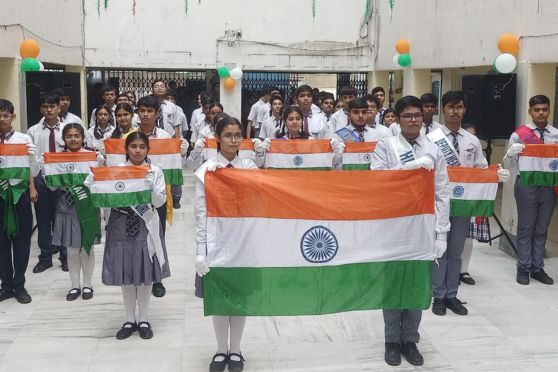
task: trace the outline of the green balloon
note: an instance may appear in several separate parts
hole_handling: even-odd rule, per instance
[[[409,54],[401,54],[398,59],[398,64],[402,67],[406,67],[411,65],[411,58]]]
[[[230,75],[229,69],[225,66],[222,66],[218,68],[218,76],[219,74],[220,78],[224,78],[222,79],[229,77]]]
[[[33,58],[25,58],[22,60],[21,67],[21,71],[25,72],[28,71],[39,71],[40,69],[40,65],[37,59]]]

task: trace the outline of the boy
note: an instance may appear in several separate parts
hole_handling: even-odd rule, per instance
[[[60,110],[59,117],[62,124],[73,123],[77,123],[84,126],[84,124],[80,117],[77,116],[70,112],[69,111],[70,104],[71,104],[69,92],[63,88],[57,88],[59,89],[54,89],[51,93],[60,97]]]
[[[350,101],[348,105],[349,123],[344,127],[335,132],[339,137],[345,141],[354,142],[376,142],[385,137],[389,136],[389,130],[382,125],[375,125],[371,127],[367,125],[370,119],[370,105],[365,97],[361,97]]]
[[[425,93],[420,97],[423,107],[423,122],[421,130],[421,135],[427,135],[431,132],[442,127],[440,123],[434,121],[433,118],[436,113],[437,109],[437,105],[438,99],[434,94],[430,93]],[[400,127],[398,123],[393,123],[389,128],[392,135],[397,135],[400,131]]]
[[[347,126],[348,122],[348,103],[356,98],[358,92],[354,87],[350,86],[345,86],[341,88],[340,93],[341,100],[343,103],[344,109],[338,111],[333,114],[331,118],[331,128],[333,132],[336,132],[343,127]]]
[[[182,108],[176,104],[177,95],[175,91],[171,89],[168,89],[166,95],[166,100],[176,105],[177,110],[177,118],[179,123],[179,127],[182,133],[189,131],[189,127],[187,119],[184,113]],[[173,207],[175,209],[180,209],[180,202],[182,194],[182,185],[172,185]],[[181,134],[181,138],[183,138]]]
[[[270,101],[269,100],[264,104],[259,106],[256,120],[257,120],[260,130],[261,131],[262,126],[265,121],[270,117],[270,113],[271,109]],[[270,99],[274,96],[281,96],[281,94],[278,88],[276,87],[271,87],[271,92]]]
[[[182,138],[181,129],[181,124],[178,119],[177,106],[173,103],[165,99],[167,90],[165,83],[162,80],[158,79],[152,83],[152,95],[160,104],[159,116],[157,119],[157,127],[165,130],[174,138]],[[138,111],[139,109],[139,100],[138,102]]]
[[[117,95],[118,95],[117,89],[109,85],[103,87],[102,93],[102,97],[103,103],[111,112],[111,118],[110,125],[115,127],[116,123],[115,112]],[[92,111],[91,117],[89,123],[90,128],[96,126],[96,119],[95,115],[96,109]]]
[[[295,92],[295,100],[297,105],[299,106],[303,113],[303,130],[310,134],[313,138],[320,139],[329,138],[331,137],[331,133],[326,123],[325,117],[321,115],[312,113],[312,103],[313,99],[311,86],[306,85],[301,85]]]
[[[380,119],[385,109],[383,106],[384,106],[385,98],[385,91],[383,87],[379,86],[376,86],[378,87],[373,88],[371,92],[372,95],[376,97],[379,101],[378,112],[376,115],[375,120],[376,124],[380,124]]]
[[[251,106],[250,112],[247,119],[247,131],[246,138],[257,138],[259,135],[260,126],[257,120],[260,107],[264,105],[270,101],[272,88],[269,86],[264,86],[261,92],[260,99]]]

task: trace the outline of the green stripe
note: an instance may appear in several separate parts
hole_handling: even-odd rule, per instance
[[[127,193],[91,193],[91,198],[92,202],[95,207],[104,208],[111,208],[126,207],[138,205],[143,204],[151,204],[151,190],[146,190],[144,191],[133,192]]]
[[[464,200],[450,199],[450,216],[475,217],[489,217],[493,215],[494,211],[494,201],[486,200]]]
[[[45,181],[47,186],[54,187],[64,187],[84,185],[82,184],[88,175],[87,173],[67,173],[68,174],[45,175]]]
[[[183,176],[182,169],[166,169],[168,170],[163,170],[166,185],[182,185],[183,183]]]
[[[558,186],[558,172],[553,172],[531,171],[521,171],[520,176],[520,182],[521,186]]]
[[[343,164],[342,167],[343,170],[370,170],[370,164]]]
[[[386,309],[428,309],[431,299],[431,279],[432,261],[393,261],[352,264],[337,266],[322,266],[279,268],[211,268],[210,272],[203,278],[205,315],[264,316],[313,315],[359,310]]]
[[[19,168],[20,167],[16,168],[0,168],[0,180],[9,180],[14,179],[28,180],[30,176],[30,168],[23,168],[25,167]]]
[[[267,168],[266,166],[266,169],[285,170],[297,170],[312,171],[316,170],[319,171],[323,171],[332,170],[332,168],[330,167],[311,167],[303,168],[305,167],[295,168],[277,168],[271,167]]]

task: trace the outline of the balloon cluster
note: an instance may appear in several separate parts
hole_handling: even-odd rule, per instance
[[[44,66],[37,58],[40,52],[40,47],[37,41],[33,39],[25,39],[20,46],[20,54],[23,59],[21,65],[21,71],[25,72],[28,71],[44,71]]]
[[[236,67],[230,70],[226,66],[222,66],[217,69],[218,74],[220,78],[224,79],[223,85],[226,90],[232,90],[235,85],[235,81],[242,79],[243,72],[240,67]]]
[[[402,67],[409,67],[412,62],[410,55],[410,42],[406,39],[398,39],[395,44],[395,48],[397,52],[393,57],[393,61]]]
[[[498,48],[502,54],[499,55],[495,60],[493,65],[493,69],[497,72],[502,73],[511,73],[516,69],[517,65],[517,57],[519,53],[519,39],[514,35],[509,33],[505,33],[499,38],[498,43]]]

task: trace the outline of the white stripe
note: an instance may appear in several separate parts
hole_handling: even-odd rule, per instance
[[[0,168],[29,168],[30,166],[29,158],[26,154],[25,156],[21,155],[23,156],[0,156]]]
[[[451,199],[458,200],[487,200],[491,201],[495,200],[497,192],[498,187],[498,183],[462,183],[450,182]],[[464,190],[458,189],[460,185]]]
[[[86,162],[66,162],[48,163],[44,163],[45,175],[55,175],[75,173],[78,174],[87,174],[91,172],[90,167],[98,167],[98,163],[95,161],[88,161]]]
[[[126,158],[124,154],[111,154],[107,153],[106,156],[106,166],[117,166],[125,162],[126,162]]]
[[[371,154],[373,153],[369,152],[371,153],[343,153],[343,163],[344,165],[365,164],[370,164],[371,160]],[[367,158],[368,160],[364,159]]]
[[[332,266],[345,264],[400,260],[433,260],[435,233],[434,229],[435,219],[434,215],[417,215],[380,220],[352,221],[321,221],[290,219],[254,218],[230,218],[208,217],[207,222],[207,236],[208,262],[215,267],[300,267],[321,265]],[[301,252],[301,241],[304,234],[316,225],[325,226],[335,235],[339,248],[335,256],[331,261],[321,264],[307,262]]]
[[[176,152],[176,154],[148,155],[148,159],[149,158],[152,164],[156,165],[160,168],[164,170],[177,169],[182,169],[182,159],[180,154]]]
[[[271,153],[267,152],[265,156],[265,166],[268,168],[282,168],[287,169],[302,168],[300,169],[308,168],[327,167],[331,168],[333,161],[333,153],[298,154]],[[302,159],[301,163],[298,162]]]
[[[203,159],[208,160],[212,160],[216,161],[217,159],[217,150],[215,149],[205,148],[204,150]],[[248,160],[253,158],[253,154],[252,156],[253,151],[251,150],[239,150],[239,158]]]
[[[141,179],[125,179],[119,180],[99,181],[95,181],[91,186],[90,190],[92,194],[101,193],[126,193],[150,190],[146,184],[144,178]],[[117,183],[123,183],[125,187],[123,189],[115,187]]]
[[[552,172],[558,172],[558,167],[555,166],[555,170],[551,168],[551,164],[553,161],[557,161],[557,158],[533,157],[525,156],[520,156],[518,164],[520,172],[523,171],[529,171]]]

